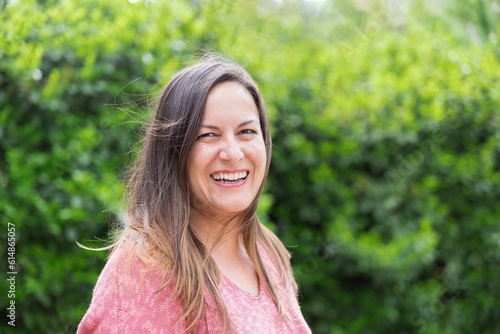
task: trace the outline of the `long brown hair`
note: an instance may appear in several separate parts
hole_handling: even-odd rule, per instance
[[[219,55],[210,54],[204,57],[194,65],[178,72],[163,89],[151,121],[142,140],[142,147],[133,167],[129,170],[127,188],[128,201],[127,210],[127,224],[119,236],[113,251],[122,243],[130,245],[131,253],[145,262],[160,266],[166,273],[163,288],[168,284],[174,284],[174,292],[182,306],[183,312],[178,321],[186,320],[186,332],[194,333],[204,317],[206,310],[206,297],[203,292],[206,288],[211,295],[223,320],[224,331],[230,330],[230,320],[218,287],[222,275],[210,254],[189,225],[190,209],[190,193],[187,177],[187,165],[188,155],[196,139],[203,117],[208,94],[215,85],[228,81],[237,83],[246,88],[253,98],[258,110],[267,155],[265,176],[256,196],[249,207],[238,215],[239,232],[245,248],[256,270],[258,276],[265,286],[282,316],[286,319],[286,312],[277,292],[278,287],[274,285],[267,273],[257,247],[257,241],[261,242],[276,260],[283,282],[297,291],[290,267],[290,255],[278,238],[260,223],[257,217],[257,206],[269,169],[272,145],[267,114],[262,96],[250,75],[240,66],[223,58]],[[222,239],[220,234],[216,240]]]

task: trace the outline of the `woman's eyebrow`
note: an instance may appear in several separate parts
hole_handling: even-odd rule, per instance
[[[209,125],[201,125],[202,128],[207,128],[216,130],[220,130],[219,129],[217,126]]]
[[[256,123],[259,124],[259,121],[254,119],[243,122],[237,126],[239,127],[237,128],[245,126],[252,123]],[[206,128],[210,129],[219,130],[219,127],[212,125],[208,125],[202,124],[201,126],[202,128]]]
[[[259,124],[259,121],[254,119],[253,119],[246,121],[242,123],[238,126],[238,128],[241,127],[245,126],[251,123],[255,123],[254,122],[258,124]]]

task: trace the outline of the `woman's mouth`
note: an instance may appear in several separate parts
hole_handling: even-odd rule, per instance
[[[236,184],[243,181],[247,178],[248,174],[248,171],[244,171],[242,172],[229,173],[223,172],[217,172],[210,175],[210,176],[215,182],[223,184]]]

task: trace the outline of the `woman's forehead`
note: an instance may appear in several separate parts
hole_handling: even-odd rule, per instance
[[[217,117],[238,117],[236,116],[244,117],[244,116],[248,117],[252,116],[258,120],[259,118],[259,112],[251,94],[245,87],[237,83],[229,82],[216,85],[209,93],[205,107],[203,119],[205,120]]]

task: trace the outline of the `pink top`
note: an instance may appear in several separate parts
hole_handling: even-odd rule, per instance
[[[152,271],[145,274],[145,266],[137,257],[132,261],[117,261],[120,251],[116,251],[107,262],[97,282],[90,307],[79,325],[77,334],[98,333],[114,334],[163,333],[184,333],[185,321],[176,324],[181,308],[179,304],[172,296],[173,290],[170,283],[160,293],[154,294],[161,286],[163,275],[160,270]],[[272,334],[312,333],[303,317],[297,300],[291,287],[287,290],[280,280],[277,269],[264,248],[259,245],[259,251],[269,276],[275,285],[281,288],[278,292],[291,321],[283,321],[271,297],[262,282],[259,282],[260,295],[256,297],[244,291],[223,275],[219,287],[230,318],[233,333]],[[222,333],[222,324],[211,297],[207,295],[207,323],[208,333]],[[197,333],[207,333],[204,321],[198,326]]]

